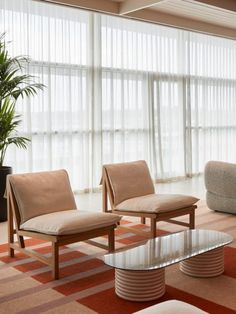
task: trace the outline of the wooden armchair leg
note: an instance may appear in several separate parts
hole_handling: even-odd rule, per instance
[[[14,257],[14,249],[9,246],[8,253],[9,258],[10,257]]]
[[[52,273],[53,279],[57,280],[58,278],[59,280],[59,246],[57,242],[52,242]]]
[[[144,224],[146,223],[146,218],[145,217],[141,217],[141,223]]]
[[[115,249],[115,241],[114,232],[114,228],[110,230],[108,236],[108,250],[109,252],[113,252]]]
[[[11,246],[11,244],[14,244],[14,234],[10,234],[12,235],[9,235],[8,244],[8,256],[10,257],[14,257],[14,250]]]
[[[189,215],[189,225],[190,223],[189,229],[194,229],[195,227],[195,211],[193,210]]]
[[[151,218],[151,237],[154,238],[156,237],[156,218]]]
[[[23,238],[23,236],[19,236],[17,233],[18,243],[21,248],[25,248],[24,236]]]
[[[13,217],[12,212],[9,205],[9,199],[8,202],[8,253],[9,257],[14,257],[14,250],[15,249],[11,248],[11,244],[15,243],[14,242],[14,234]]]

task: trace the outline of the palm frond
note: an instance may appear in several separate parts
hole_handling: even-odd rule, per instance
[[[1,167],[4,160],[6,151],[9,145],[13,144],[20,148],[26,149],[27,145],[30,140],[29,139],[25,137],[17,136],[17,127],[19,126],[22,121],[21,119],[21,115],[20,115],[16,113],[15,102],[11,101],[10,97],[6,98],[5,98],[0,109],[0,167]]]
[[[10,56],[6,47],[5,32],[0,35],[0,167],[2,166],[6,151],[9,145],[13,144],[20,148],[26,148],[29,141],[26,137],[17,136],[17,127],[22,123],[21,116],[16,111],[16,103],[19,97],[30,97],[36,95],[38,90],[42,90],[45,86],[42,84],[35,82],[35,77],[26,73],[26,69],[29,64],[30,60],[28,56],[18,56],[12,57]]]
[[[14,144],[19,148],[21,148],[26,149],[27,147],[27,145],[30,140],[28,138],[22,137],[10,137],[12,138],[8,138],[8,144],[11,145],[9,144]]]
[[[35,76],[30,75],[26,73],[22,73],[24,69],[30,62],[29,57],[21,55],[13,57],[9,56],[8,52],[6,48],[5,37],[5,33],[0,35],[0,107],[1,105],[1,100],[7,97],[13,97],[16,101],[19,96],[24,97],[24,96],[28,97],[32,96],[36,94],[38,90],[42,90],[45,86],[42,84],[34,82]]]

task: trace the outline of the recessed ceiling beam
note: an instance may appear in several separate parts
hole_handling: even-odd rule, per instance
[[[36,0],[38,1],[42,1],[60,4],[75,7],[91,10],[101,12],[116,14],[119,14],[119,3],[114,1],[106,0],[58,0]]]
[[[156,5],[161,2],[166,1],[164,0],[125,0],[122,2],[120,2],[119,13],[121,15],[125,15],[132,12],[140,10],[146,8]]]
[[[190,18],[169,14],[148,9],[144,9],[127,15],[127,17],[131,17],[136,19],[155,23],[168,26],[171,26],[183,29],[196,31],[212,35],[220,36],[233,39],[236,39],[236,29],[210,23],[204,22]]]
[[[192,0],[193,4],[195,2],[197,2],[218,8],[224,9],[230,11],[236,12],[236,0]]]
[[[127,17],[154,23],[166,25],[184,29],[196,31],[229,38],[236,39],[236,28],[232,28],[200,21],[185,17],[181,17],[173,14],[169,14],[155,10],[147,9],[147,8],[167,0],[124,0],[124,4],[110,0],[39,0],[33,0],[36,1],[42,1],[55,3],[101,12],[117,15],[121,14],[122,5],[123,7],[123,12],[131,12],[122,14]],[[196,3],[201,3],[208,6],[219,8],[230,11],[233,13],[236,12],[236,0],[187,0]],[[129,10],[124,11],[125,5],[129,5]],[[145,9],[140,9],[144,5]],[[132,9],[131,11],[131,6],[133,3]]]

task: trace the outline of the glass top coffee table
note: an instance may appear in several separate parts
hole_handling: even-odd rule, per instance
[[[233,241],[233,237],[225,233],[211,230],[205,230],[197,229],[193,230],[188,230],[148,240],[145,244],[123,251],[104,255],[104,263],[115,268],[115,288],[117,295],[127,300],[140,301],[146,301],[155,299],[161,297],[165,292],[165,267],[180,262],[180,270],[187,275],[198,277],[210,277],[217,276],[223,273],[224,269],[224,256],[223,252],[224,246]]]

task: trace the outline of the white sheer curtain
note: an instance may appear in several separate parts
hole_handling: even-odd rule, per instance
[[[7,37],[11,42],[9,46],[10,54],[15,55],[21,54],[30,56],[32,60],[28,71],[39,78],[37,79],[46,85],[45,90],[36,97],[32,98],[25,103],[18,103],[18,110],[24,113],[24,120],[21,131],[32,140],[27,151],[12,148],[8,151],[7,163],[13,166],[14,172],[38,171],[51,169],[66,168],[70,174],[74,189],[81,190],[92,185],[88,174],[90,170],[91,117],[90,74],[91,70],[90,43],[90,22],[91,14],[86,12],[39,2],[24,0],[1,0],[1,14],[0,19],[1,31],[6,31]]]
[[[148,161],[156,178],[166,178],[184,175],[184,157],[183,114],[181,97],[182,91],[182,81],[179,76],[182,72],[182,63],[177,61],[183,59],[181,43],[182,31],[139,22],[108,16],[101,16],[102,44],[103,106],[107,113],[104,117],[104,127],[107,123],[108,132],[104,136],[104,150],[106,159],[114,161],[142,158]]]
[[[192,173],[202,172],[206,161],[212,159],[232,162],[236,164],[236,148],[235,144],[236,132],[236,41],[220,38],[208,36],[204,36],[194,33],[189,33],[189,65],[190,78],[188,87],[190,97],[189,116],[191,116],[191,123],[190,123],[192,138]]]
[[[198,173],[202,171],[206,161],[210,159],[220,159],[236,162],[236,151],[233,144],[236,128],[235,102],[236,90],[236,41],[193,33],[176,29],[99,14],[47,3],[27,0],[0,0],[0,32],[6,31],[8,39],[12,41],[9,45],[10,54],[23,54],[30,55],[32,62],[27,70],[47,86],[37,97],[18,104],[18,110],[23,113],[24,120],[20,132],[32,139],[27,151],[11,148],[8,152],[6,163],[13,166],[15,172],[36,171],[63,168],[68,169],[74,190],[84,190],[97,187],[100,180],[102,164],[142,159],[147,160],[154,179],[166,179]]]

